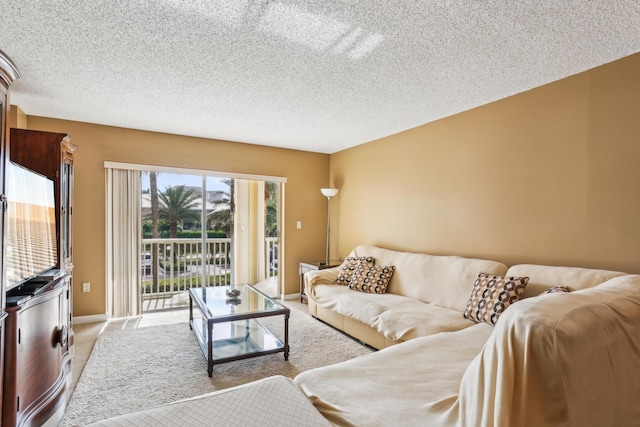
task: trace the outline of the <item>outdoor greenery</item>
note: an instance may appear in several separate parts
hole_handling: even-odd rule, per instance
[[[184,230],[178,229],[177,238],[184,238],[199,239],[203,236],[201,230]],[[170,238],[169,224],[164,221],[159,221],[159,233],[158,238]],[[142,237],[145,239],[149,239],[153,238],[152,233],[152,221],[147,220],[142,223],[143,233]],[[220,230],[207,230],[206,233],[208,238],[226,238],[225,232]]]
[[[159,219],[169,223],[170,238],[177,238],[178,229],[178,225],[186,221],[198,222],[200,215],[196,209],[198,195],[192,190],[185,190],[185,185],[169,187],[158,194],[160,203],[158,213]]]
[[[213,203],[216,205],[216,209],[207,216],[207,224],[209,228],[224,231],[226,237],[232,237],[233,231],[233,225],[235,206],[233,198],[234,190],[234,182],[231,178],[220,181],[229,187],[228,191],[222,193],[222,199]]]
[[[278,237],[279,232],[278,229],[278,184],[274,182],[265,182],[265,193],[266,209],[265,218],[266,224],[265,223],[266,237]]]
[[[153,226],[153,206],[152,213],[143,220],[143,238],[201,238],[201,230],[182,230],[183,224],[187,222],[195,226],[199,226],[201,214],[196,208],[199,195],[192,190],[188,190],[183,186],[173,186],[159,192],[151,190],[152,200],[152,206],[154,201],[153,193],[157,193],[158,208],[157,233],[154,237]],[[228,186],[229,190],[220,192],[223,198],[214,202],[216,209],[207,215],[207,236],[213,238],[232,237],[235,204],[233,200],[234,184],[232,178],[220,181]],[[278,184],[274,182],[265,182],[265,223],[266,237],[277,237],[279,232],[278,227]],[[155,174],[151,174],[152,179],[155,183]]]
[[[164,292],[185,291],[192,287],[201,287],[202,280],[202,276],[192,276],[188,277],[178,277],[171,279],[159,279],[158,284],[157,292]],[[206,286],[212,286],[228,284],[230,283],[230,273],[217,276],[208,276]],[[143,293],[151,293],[152,285],[151,280],[145,280],[142,285],[143,287]]]

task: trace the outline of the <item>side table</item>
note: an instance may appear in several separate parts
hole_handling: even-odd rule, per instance
[[[299,270],[300,280],[300,302],[302,302],[308,298],[304,291],[304,275],[306,272],[320,270],[328,268],[336,267],[342,264],[342,261],[338,260],[329,260],[329,262],[321,261],[300,262]]]

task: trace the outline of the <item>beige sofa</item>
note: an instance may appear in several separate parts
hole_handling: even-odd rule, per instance
[[[338,364],[304,372],[294,379],[295,384],[306,394],[323,416],[335,425],[348,426],[426,425],[433,426],[640,426],[640,406],[636,403],[640,395],[640,295],[640,276],[602,270],[532,265],[518,265],[507,269],[506,275],[530,277],[525,299],[510,306],[501,316],[495,327],[485,323],[477,323],[441,333],[427,334],[371,354]],[[366,338],[384,335],[386,344],[399,341],[389,338],[391,328],[386,328],[379,313],[367,320],[356,319],[343,306],[348,305],[368,304],[368,299],[345,297],[346,289],[335,289],[337,302],[329,303],[331,272],[307,276],[311,312],[329,319],[333,325],[358,322],[368,326]],[[379,248],[359,247],[353,253],[384,255],[375,262],[389,262],[388,252]],[[553,286],[567,286],[571,292],[538,295]],[[400,292],[407,287],[398,286],[389,291]],[[393,292],[390,301],[398,301]],[[422,302],[427,306],[436,302]]]
[[[381,295],[352,291],[347,286],[335,285],[339,267],[309,272],[304,277],[309,313],[313,316],[378,349],[411,339],[440,332],[450,332],[467,328],[475,324],[462,316],[474,282],[479,272],[498,275],[506,274],[508,267],[500,262],[451,256],[436,256],[424,254],[400,252],[372,246],[357,246],[348,257],[373,257],[377,266],[395,266],[395,271],[385,294]]]
[[[530,278],[524,292],[525,297],[535,296],[554,286],[568,286],[572,291],[594,286],[626,273],[619,272],[579,268],[520,265],[509,267],[499,262],[453,256],[440,256],[396,251],[372,246],[357,246],[348,257],[374,257],[376,265],[397,267],[385,294],[381,295],[352,291],[348,287],[334,284],[340,267],[305,273],[305,291],[308,296],[308,308],[311,315],[378,349],[412,339],[441,332],[453,332],[473,326],[475,322],[466,319],[462,316],[473,287],[474,282],[480,272],[493,275],[526,276]]]

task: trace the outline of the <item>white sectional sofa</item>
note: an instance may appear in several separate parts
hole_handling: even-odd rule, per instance
[[[306,284],[310,311],[313,315],[378,348],[399,344],[353,360],[301,373],[293,380],[325,418],[338,426],[600,426],[605,425],[628,426],[640,425],[640,407],[636,402],[640,394],[640,276],[605,270],[523,264],[509,267],[489,261],[402,253],[374,247],[359,246],[350,256],[374,256],[376,263],[399,266],[385,294],[365,294],[334,283],[337,269],[307,273]],[[495,327],[486,323],[460,322],[476,275],[486,268],[495,268],[490,273],[529,278],[522,300],[510,306],[500,317]],[[395,322],[385,321],[387,313],[398,313],[408,307],[411,315],[394,315]],[[547,290],[560,285],[571,291],[540,295]],[[443,309],[456,313],[438,318]]]
[[[407,253],[360,245],[350,256],[375,258],[375,264],[397,267],[385,294],[369,294],[335,284],[338,268],[307,273],[305,277],[310,313],[380,350],[345,362],[299,373],[292,382],[279,376],[107,421],[96,425],[173,425],[180,420],[188,425],[261,425],[263,415],[271,417],[275,425],[321,425],[325,422],[338,426],[536,427],[541,426],[640,426],[640,334],[640,276],[613,271],[523,264],[510,267],[495,261]],[[528,278],[521,300],[509,306],[493,325],[464,318],[463,313],[480,272],[496,276]],[[236,409],[247,406],[265,408],[257,419]],[[549,289],[563,286],[568,292],[543,293]],[[231,408],[231,415],[223,415],[224,408]],[[182,416],[196,421],[183,421]]]
[[[509,307],[500,318],[495,327],[482,323],[458,331],[441,333],[416,339],[338,364],[303,372],[294,379],[295,384],[305,393],[326,419],[338,426],[466,426],[470,427],[609,426],[635,426],[640,425],[640,334],[640,275],[627,275],[612,279],[597,286],[567,293],[558,293],[525,299]]]

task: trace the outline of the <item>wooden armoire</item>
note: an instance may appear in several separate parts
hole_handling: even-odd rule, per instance
[[[76,148],[67,134],[18,129],[11,129],[9,157],[11,161],[47,177],[54,182],[54,193],[56,217],[56,238],[58,258],[55,273],[43,276],[31,286],[29,282],[8,291],[6,295],[5,356],[2,426],[39,426],[54,416],[61,416],[66,406],[68,396],[67,389],[71,373],[71,347],[73,343],[72,304],[72,277],[73,271],[72,242],[73,188],[73,159]]]

